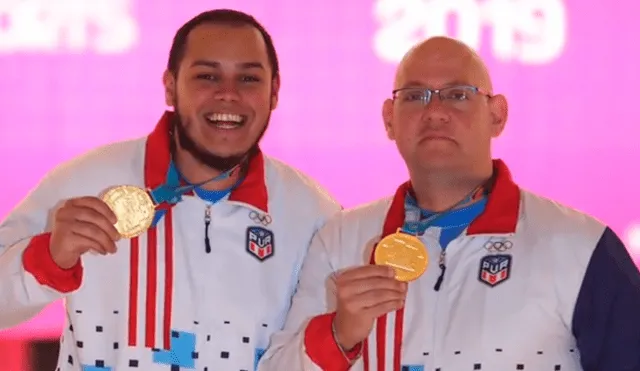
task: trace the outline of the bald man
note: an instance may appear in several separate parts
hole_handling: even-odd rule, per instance
[[[391,98],[384,102],[382,115],[388,137],[395,142],[408,168],[411,178],[397,189],[395,195],[342,213],[318,232],[311,245],[283,332],[272,336],[270,348],[261,360],[259,371],[463,371],[467,370],[598,371],[640,371],[640,275],[619,238],[606,226],[591,217],[521,189],[513,180],[504,161],[491,159],[491,141],[504,131],[508,109],[506,98],[493,92],[487,70],[478,56],[466,46],[449,38],[432,38],[412,49],[400,64]],[[387,263],[397,267],[373,264],[386,252]],[[431,257],[425,270],[425,256]]]

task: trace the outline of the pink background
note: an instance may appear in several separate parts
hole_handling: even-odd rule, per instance
[[[640,3],[634,0],[621,0],[610,6],[603,1],[565,0],[334,0],[305,2],[286,0],[171,1],[167,0],[0,0],[0,98],[3,104],[0,117],[0,173],[5,174],[0,197],[0,217],[5,216],[46,173],[56,165],[98,145],[144,135],[152,129],[164,109],[161,79],[173,33],[185,20],[210,7],[232,7],[255,14],[272,33],[281,60],[283,84],[279,106],[263,146],[266,151],[313,175],[348,207],[389,194],[406,178],[405,168],[393,144],[386,139],[380,118],[380,104],[390,93],[395,64],[409,46],[423,37],[443,34],[458,37],[479,50],[491,69],[496,90],[509,97],[511,109],[507,132],[495,144],[495,155],[506,160],[518,181],[527,188],[587,212],[610,224],[640,256],[640,191],[637,112],[640,101],[640,52],[636,39],[640,32]],[[63,310],[58,303],[24,326],[0,333],[0,337],[28,337],[57,336],[63,319]]]

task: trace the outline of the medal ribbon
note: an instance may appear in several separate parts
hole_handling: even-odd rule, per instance
[[[215,176],[202,182],[192,184],[186,182],[185,178],[181,175],[175,165],[171,163],[169,169],[166,182],[152,190],[149,193],[156,207],[156,214],[152,226],[155,226],[167,210],[178,203],[182,201],[182,197],[193,192],[199,187],[210,182],[228,179],[234,171],[238,169],[240,164],[223,173]],[[211,191],[207,191],[207,200],[211,203],[216,203],[227,195],[240,183],[241,178],[235,184],[225,190]]]
[[[469,204],[487,196],[487,192],[484,186],[480,186],[475,189],[462,200],[445,210],[439,213],[435,213],[423,210],[418,206],[417,201],[408,191],[406,195],[404,203],[405,211],[405,220],[401,231],[410,234],[418,236],[424,234],[427,229],[450,212],[464,205]]]
[[[210,182],[228,179],[233,172],[239,167],[237,166],[223,173],[202,182],[193,184],[186,183],[183,177],[172,163],[169,170],[166,183],[150,191],[150,196],[156,205],[168,204],[169,205],[174,205],[178,203],[182,200],[182,196],[192,192],[199,187]],[[233,186],[228,189],[219,192],[226,194],[230,192]]]

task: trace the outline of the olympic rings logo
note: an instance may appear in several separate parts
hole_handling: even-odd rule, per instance
[[[514,244],[510,241],[489,241],[484,244],[484,248],[489,251],[492,252],[503,252],[512,248]]]
[[[263,226],[267,226],[271,224],[272,220],[271,216],[267,214],[261,214],[255,211],[251,211],[249,215],[250,218],[253,222],[262,224]]]

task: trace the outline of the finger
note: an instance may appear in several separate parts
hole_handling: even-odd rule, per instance
[[[94,252],[101,255],[105,255],[108,253],[103,246],[99,243],[92,239],[82,235],[76,234],[71,232],[72,241],[74,248],[78,253],[83,254],[89,252]]]
[[[389,301],[381,303],[373,307],[368,308],[364,310],[363,314],[369,318],[377,318],[385,314],[396,311],[400,309],[404,306],[404,300],[392,300],[394,301]]]
[[[346,299],[343,304],[353,312],[357,312],[374,307],[386,302],[393,301],[404,301],[407,295],[393,290],[372,290]]]
[[[371,277],[345,282],[337,283],[338,287],[338,294],[348,297],[364,293],[373,290],[389,290],[396,291],[400,293],[405,293],[408,286],[406,282],[399,281],[394,278],[380,277]]]
[[[117,241],[120,237],[118,232],[114,225],[102,214],[93,208],[81,206],[74,206],[70,207],[65,207],[60,213],[59,217],[69,221],[74,224],[79,222],[84,223],[90,223],[102,229],[112,241]]]
[[[110,253],[115,252],[115,243],[111,237],[100,227],[92,223],[88,222],[76,222],[70,227],[71,231],[74,235],[86,238],[100,245],[101,250],[105,251]]]
[[[96,197],[91,197],[87,196],[73,199],[70,200],[71,204],[78,207],[84,207],[92,209],[98,212],[102,215],[112,224],[117,223],[117,217],[105,202],[100,199]]]
[[[395,270],[389,266],[383,265],[365,265],[350,269],[346,270],[337,276],[337,280],[343,280],[348,281],[372,277],[386,277],[388,278],[395,277]]]

